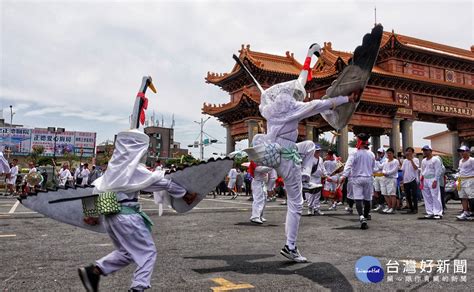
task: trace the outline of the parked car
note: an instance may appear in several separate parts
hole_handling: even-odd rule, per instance
[[[449,200],[456,200],[456,201],[460,200],[459,197],[457,189],[457,173],[448,173],[448,172],[444,175],[446,175],[445,194],[445,200],[446,204]]]

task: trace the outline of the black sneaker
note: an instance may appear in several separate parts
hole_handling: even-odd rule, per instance
[[[298,263],[303,263],[307,262],[307,259],[300,254],[296,246],[294,250],[289,249],[288,245],[285,245],[284,248],[281,249],[280,254],[291,260],[292,260]]]
[[[133,289],[129,289],[128,292],[144,292],[145,290],[141,288],[131,288]]]
[[[87,292],[97,292],[99,284],[100,276],[94,272],[95,267],[92,263],[91,265],[81,268],[77,269],[81,280]]]

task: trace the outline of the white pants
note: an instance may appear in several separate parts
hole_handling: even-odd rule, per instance
[[[230,189],[229,190],[233,191],[236,183],[236,179],[229,179],[228,186],[226,186]]]
[[[106,216],[104,222],[105,228],[113,243],[116,248],[116,250],[95,262],[96,264],[105,275],[110,274],[134,262],[137,266],[133,276],[133,281],[130,288],[141,288],[145,289],[151,287],[151,278],[157,254],[154,242],[151,233],[147,228],[141,216],[137,214],[126,215],[119,214]]]
[[[351,188],[352,193],[354,201],[355,200],[363,200],[370,201],[372,200],[373,190],[373,177],[353,177],[349,179],[352,181]]]
[[[443,212],[439,183],[438,181],[436,188],[432,188],[432,186],[434,179],[426,179],[425,177],[423,184],[422,193],[424,200],[426,212],[429,215],[438,215],[442,216],[442,210]]]
[[[265,182],[254,179],[251,184],[252,193],[253,197],[252,210],[252,214],[250,219],[255,219],[263,217],[263,213],[266,201],[266,191]]]
[[[312,167],[312,158],[314,154],[314,143],[311,141],[305,141],[297,144],[296,145],[303,160],[301,165],[297,165],[291,160],[281,159],[281,162],[277,169],[277,173],[282,177],[285,183],[285,188],[287,192],[287,213],[285,226],[285,230],[287,239],[287,243],[296,243],[300,220],[301,218],[303,206],[302,189],[302,179],[301,177],[302,171],[310,176]]]
[[[319,210],[320,208],[320,203],[321,191],[320,191],[316,193],[306,193],[307,200],[308,204],[308,208],[316,210]]]

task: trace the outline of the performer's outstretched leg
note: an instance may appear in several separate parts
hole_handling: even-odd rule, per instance
[[[305,262],[308,260],[300,255],[296,246],[296,242],[298,233],[300,219],[302,214],[303,204],[302,191],[301,172],[300,165],[295,164],[292,160],[288,160],[282,159],[281,163],[277,170],[284,180],[287,193],[287,212],[285,229],[287,238],[285,247],[281,250],[281,254],[288,258],[297,262]]]

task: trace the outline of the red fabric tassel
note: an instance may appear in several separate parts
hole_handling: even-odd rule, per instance
[[[303,67],[303,71],[304,70],[308,71],[307,81],[310,81],[312,78],[312,71],[310,67],[311,59],[311,57],[306,57],[305,62]]]
[[[142,101],[142,106],[140,110],[139,119],[141,124],[143,125],[145,121],[145,110],[147,109],[148,105],[148,100],[143,92],[139,92],[138,94],[137,92],[137,97],[140,97]]]
[[[368,146],[368,141],[364,141],[358,138],[357,139],[356,148],[359,149],[364,148],[367,144]]]
[[[251,159],[250,164],[248,169],[248,173],[252,176],[250,177],[254,177],[255,174],[254,173],[257,166],[255,162],[252,160]]]

